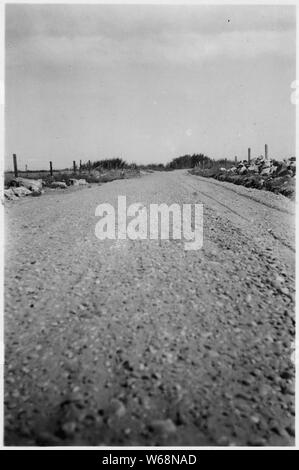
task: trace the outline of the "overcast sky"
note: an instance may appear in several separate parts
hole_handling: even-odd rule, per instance
[[[295,154],[295,106],[290,103],[291,83],[295,78],[295,7],[247,6],[209,6],[17,5],[7,5],[6,11],[6,167],[11,167],[12,153],[17,153],[20,167],[27,165],[29,169],[47,168],[50,159],[56,168],[71,167],[73,159],[83,161],[120,156],[131,162],[166,162],[181,154],[202,152],[214,158],[232,157],[246,158],[247,148],[251,146],[253,155],[264,153],[264,144],[268,142],[270,157],[281,158]]]

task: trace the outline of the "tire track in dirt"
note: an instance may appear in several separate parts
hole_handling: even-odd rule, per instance
[[[227,205],[221,202],[216,198],[199,189],[198,186],[189,186],[192,188],[202,195],[212,200],[224,208],[228,211],[249,223],[252,224],[252,219],[247,218],[249,217],[244,217],[244,216]],[[275,239],[279,241],[282,245],[290,250],[294,253],[295,253],[295,246],[285,241],[283,238],[269,230],[269,234]],[[295,216],[292,212],[285,210],[278,209],[268,204],[263,204],[270,208],[284,213],[290,215]],[[260,204],[262,204],[258,199],[249,197],[248,198],[257,202]],[[245,194],[244,197],[247,197]]]
[[[226,182],[222,182],[215,180],[211,178],[206,178],[194,175],[188,173],[191,177],[209,184],[214,185],[226,190],[233,192],[239,196],[252,200],[268,207],[271,209],[288,214],[294,216],[295,214],[295,207],[292,209],[288,209],[282,205],[293,205],[292,202],[283,196],[272,193],[269,199],[277,197],[277,199],[270,203],[262,199],[268,196],[269,192],[262,190],[254,189],[255,192],[261,195],[258,197],[253,195],[248,192],[253,190],[240,185],[237,190],[233,183]],[[281,203],[282,207],[278,207]]]

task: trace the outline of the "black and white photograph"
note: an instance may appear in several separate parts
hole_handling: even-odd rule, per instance
[[[3,219],[3,323],[4,329],[3,446],[7,448],[97,448],[236,449],[295,448],[295,318],[296,106],[299,101],[296,77],[296,4],[156,3],[4,3],[4,142],[2,207]],[[111,455],[106,463],[128,464]]]

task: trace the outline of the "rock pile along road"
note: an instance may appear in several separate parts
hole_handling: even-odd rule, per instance
[[[6,203],[5,298],[5,441],[8,445],[292,445],[294,441],[294,368],[292,357],[295,330],[294,309],[295,247],[294,236],[294,203],[285,197],[194,176],[182,170],[166,173],[152,173],[137,179],[115,181],[105,185],[64,192],[58,190],[38,198]],[[182,240],[166,240],[98,240],[95,235],[95,209],[98,204],[108,202],[116,206],[118,195],[127,195],[127,203],[204,203],[204,244],[200,251],[185,251]]]

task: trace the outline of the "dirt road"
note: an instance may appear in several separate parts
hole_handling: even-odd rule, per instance
[[[30,198],[6,206],[7,247],[6,251],[5,376],[5,439],[7,445],[291,445],[294,439],[294,369],[291,357],[294,334],[294,204],[282,196],[188,175],[186,171],[149,174],[133,180],[122,180],[77,191],[51,193],[40,198]],[[181,241],[98,240],[95,236],[95,207],[102,202],[116,203],[117,195],[126,195],[129,203],[204,203],[204,246],[200,251],[185,251]]]

